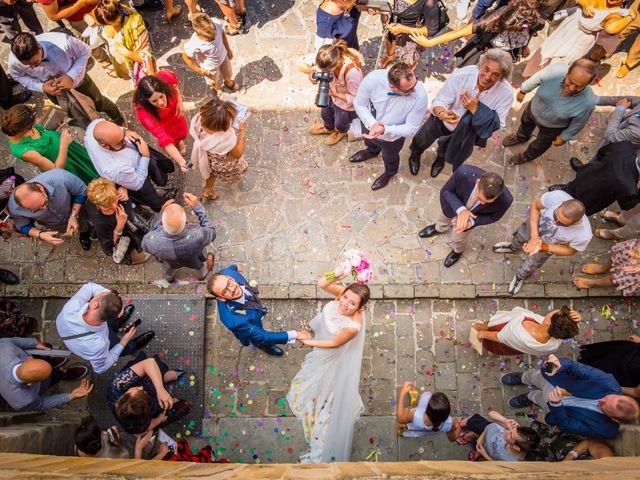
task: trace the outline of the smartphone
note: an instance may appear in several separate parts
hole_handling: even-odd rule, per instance
[[[9,220],[10,216],[10,214],[7,209],[3,209],[5,210],[0,211],[0,223],[5,223]]]
[[[130,330],[135,327],[137,328],[141,323],[142,321],[141,319],[137,319],[136,321],[131,324],[127,325],[123,330],[124,333],[126,333]]]
[[[547,374],[550,374],[553,370],[555,367],[555,365],[553,363],[549,362],[545,362],[544,366],[543,367],[543,372]]]

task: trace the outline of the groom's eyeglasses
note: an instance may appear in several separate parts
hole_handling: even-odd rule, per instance
[[[221,291],[221,296],[224,297],[225,297],[230,294],[233,288],[233,283],[234,283],[233,279],[229,278],[225,288]]]

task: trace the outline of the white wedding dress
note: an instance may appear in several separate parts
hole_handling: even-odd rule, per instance
[[[338,313],[338,303],[333,301],[326,304],[320,313],[309,323],[317,340],[332,340],[340,330],[346,328],[355,328],[359,333],[347,343],[337,348],[315,348],[307,354],[300,370],[293,380],[287,399],[292,412],[302,420],[305,437],[309,445],[309,451],[299,459],[302,463],[349,461],[351,452],[354,424],[364,411],[364,405],[359,393],[359,384],[364,344],[365,318],[363,313],[361,325]]]

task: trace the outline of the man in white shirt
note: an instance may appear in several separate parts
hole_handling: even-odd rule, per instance
[[[474,145],[483,146],[494,131],[505,127],[506,117],[514,99],[514,91],[510,84],[509,79],[513,65],[511,55],[499,49],[490,49],[480,57],[479,64],[457,69],[447,78],[431,105],[432,114],[416,133],[410,146],[409,166],[412,174],[417,176],[420,166],[420,159],[423,152],[438,140],[437,156],[431,168],[431,177],[435,177],[443,170],[446,160],[453,164],[454,170],[471,155]],[[464,148],[459,144],[470,137],[471,143],[465,142]],[[457,134],[464,134],[461,139],[454,138]],[[468,111],[471,117],[464,117]],[[468,132],[460,131],[467,128]]]
[[[586,249],[592,237],[592,230],[588,218],[585,214],[585,204],[563,191],[557,190],[543,194],[533,202],[530,207],[529,219],[524,221],[514,233],[511,242],[498,242],[493,247],[493,251],[497,253],[519,253],[523,250],[526,255],[523,261],[516,271],[507,291],[514,296],[521,288],[525,279],[529,278],[536,270],[542,266],[551,255],[562,256],[571,256]]]
[[[120,125],[124,125],[124,118],[115,104],[108,98],[102,95],[100,90],[86,73],[86,68],[89,56],[89,47],[77,38],[62,33],[48,32],[35,36],[30,33],[20,33],[13,39],[9,59],[9,75],[30,91],[44,92],[52,102],[58,103],[57,98],[72,88],[92,99],[97,111],[106,113],[113,121]]]
[[[155,159],[150,159],[150,148],[141,136],[135,132],[102,119],[97,119],[90,123],[85,132],[84,142],[93,164],[97,171],[102,177],[110,180],[118,186],[118,200],[125,201],[130,197],[134,202],[148,206],[156,212],[160,211],[166,199],[160,196],[152,185],[151,180],[160,187],[166,186],[168,173],[175,171],[172,162],[168,159],[159,157]]]
[[[428,103],[427,95],[423,85],[418,81],[410,67],[402,62],[394,65],[388,70],[376,70],[368,74],[360,84],[354,102],[355,109],[366,130],[363,135],[366,148],[357,152],[348,159],[351,163],[363,162],[382,153],[385,169],[384,173],[373,182],[371,189],[377,190],[386,186],[392,176],[397,173],[399,165],[399,154],[407,137],[415,134],[424,118]]]
[[[118,359],[120,355],[129,355],[147,345],[155,335],[153,331],[148,331],[134,338],[136,327],[131,327],[120,339],[116,332],[122,328],[131,315],[134,309],[132,305],[123,308],[122,300],[116,292],[94,283],[87,283],[66,303],[56,320],[56,326],[59,336],[69,350],[78,356],[90,362],[96,374],[101,374],[110,368]]]

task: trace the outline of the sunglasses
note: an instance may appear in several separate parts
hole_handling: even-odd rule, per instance
[[[396,90],[406,95],[411,94],[415,89],[417,85],[418,81],[417,77],[416,80],[412,87],[411,87],[408,89],[404,90],[397,87],[396,86]]]
[[[554,222],[559,226],[564,227],[568,227],[572,225],[570,224],[566,224],[560,221],[557,216],[557,212],[559,208],[555,210],[554,209],[553,216]]]

